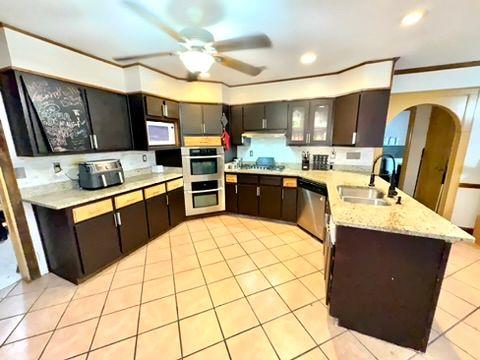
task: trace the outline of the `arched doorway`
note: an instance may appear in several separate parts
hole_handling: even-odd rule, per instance
[[[459,119],[449,110],[443,106],[432,104],[421,104],[405,109],[395,116],[387,125],[384,146],[384,153],[393,153],[400,163],[398,184],[399,188],[433,210],[443,215],[443,208],[446,190],[451,182],[453,164],[451,160],[457,152],[458,142],[461,127]]]

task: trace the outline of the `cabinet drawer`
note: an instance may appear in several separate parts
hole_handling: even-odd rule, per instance
[[[76,223],[104,214],[108,212],[112,212],[113,208],[111,199],[107,199],[83,206],[77,207],[72,210],[74,222]]]
[[[237,175],[235,174],[226,174],[225,177],[226,183],[237,183]]]
[[[183,178],[181,178],[167,182],[167,191],[171,191],[181,187],[183,186]]]
[[[213,147],[218,146],[222,146],[221,136],[184,136],[184,146],[189,147],[196,147],[209,146]]]
[[[281,186],[282,184],[282,178],[278,176],[260,176],[260,184],[265,185]]]
[[[130,205],[138,202],[143,201],[143,197],[142,190],[137,190],[139,191],[134,191],[123,195],[117,196],[114,198],[116,210]]]
[[[145,199],[148,199],[157,196],[166,192],[166,186],[163,182],[163,184],[161,184],[149,187],[144,189],[144,195]]]
[[[296,188],[297,186],[297,178],[283,178],[283,187]]]
[[[258,176],[256,175],[239,174],[238,173],[237,178],[238,183],[245,184],[258,184]]]

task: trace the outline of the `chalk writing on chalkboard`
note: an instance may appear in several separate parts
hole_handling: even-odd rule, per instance
[[[23,79],[29,97],[32,102],[50,146],[53,152],[82,151],[90,149],[89,135],[91,134],[90,125],[87,117],[84,103],[79,89],[72,85],[55,80],[33,75],[23,75]]]

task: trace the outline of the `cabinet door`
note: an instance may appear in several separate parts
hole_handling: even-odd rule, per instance
[[[309,121],[309,139],[311,145],[320,145],[322,146],[331,144],[331,135],[333,108],[333,100],[316,100],[310,102]]]
[[[243,106],[243,112],[244,110],[243,119],[243,125],[245,131],[258,130],[262,130],[265,116],[265,109],[264,104],[248,104]]]
[[[203,113],[204,133],[210,135],[220,135],[222,132],[222,127],[220,122],[222,115],[222,105],[202,105]]]
[[[202,105],[196,104],[180,103],[180,117],[182,132],[183,135],[203,135],[202,107]]]
[[[177,102],[169,100],[164,100],[165,116],[168,118],[179,119],[179,105]]]
[[[288,105],[288,112],[287,145],[303,145],[307,143],[308,116],[309,103],[305,101],[301,102],[290,102]]]
[[[262,217],[276,219],[281,219],[282,211],[282,188],[278,186],[274,186],[260,185],[259,208],[259,215]]]
[[[149,96],[145,96],[145,100],[146,114],[150,116],[154,116],[163,117],[164,115],[164,103],[163,99],[155,97]]]
[[[238,199],[238,212],[242,214],[258,216],[258,207],[257,185],[241,184],[237,184],[238,194],[237,193]]]
[[[146,205],[148,224],[149,234],[149,238],[152,239],[166,232],[169,228],[169,214],[166,194],[163,194],[150,198],[146,200]]]
[[[342,96],[335,99],[335,110],[333,126],[333,137],[332,142],[333,146],[340,145],[350,146],[355,145],[356,140],[357,122],[358,110],[360,98],[360,94],[358,93]]]
[[[242,145],[243,122],[243,105],[235,105],[230,107],[230,117],[229,121],[230,123],[231,141],[233,145]]]
[[[390,94],[390,90],[375,90],[371,91],[366,91],[361,94],[359,107],[357,129],[357,133],[356,146],[363,147],[383,147],[385,127]]]
[[[266,128],[269,130],[287,130],[288,106],[288,102],[273,102],[265,105],[265,110]]]
[[[144,201],[141,201],[117,210],[119,221],[118,223],[123,253],[128,253],[146,244],[148,240],[148,235],[147,216]]]
[[[117,230],[114,219],[114,214],[111,212],[98,216],[76,224],[75,230],[80,252],[83,268],[86,275],[91,274],[115,260],[121,255],[120,244]],[[101,233],[101,239],[98,238]]]
[[[97,150],[127,150],[132,149],[132,140],[130,122],[127,100],[127,97],[124,95],[108,92],[96,89],[86,89],[88,108],[92,125],[92,131],[96,139]]]
[[[282,188],[282,220],[292,222],[297,222],[297,188]]]
[[[225,195],[226,211],[237,213],[238,211],[238,207],[237,198],[238,200],[237,191],[237,184],[232,184],[229,183],[225,184]]]
[[[184,188],[180,187],[167,193],[168,197],[169,214],[170,222],[170,226],[173,227],[179,224],[184,221],[186,216],[185,211]]]

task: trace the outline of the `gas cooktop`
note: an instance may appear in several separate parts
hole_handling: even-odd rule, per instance
[[[285,168],[285,166],[281,165],[276,165],[264,166],[253,164],[244,164],[240,166],[239,169],[244,170],[259,170],[278,171],[283,171]]]

